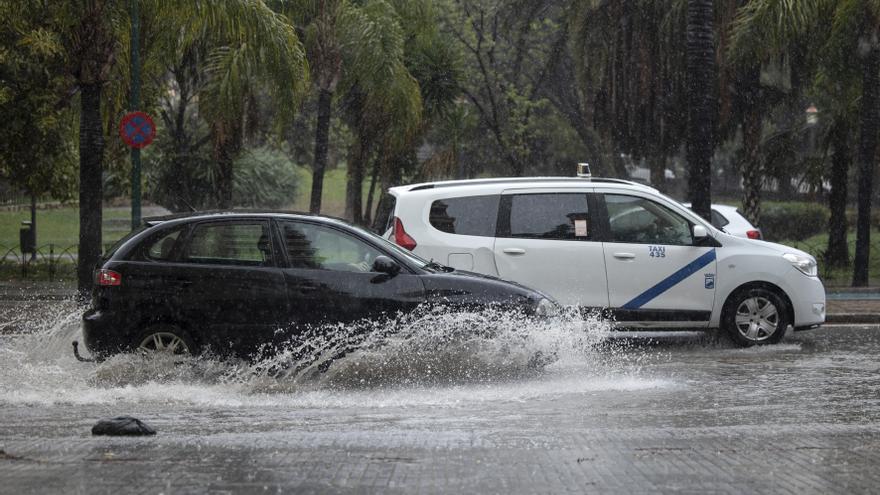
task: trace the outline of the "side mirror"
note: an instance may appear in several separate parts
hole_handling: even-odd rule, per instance
[[[708,235],[708,231],[704,226],[700,225],[695,225],[693,228],[693,236],[695,240],[706,238]]]
[[[401,266],[396,262],[387,256],[382,255],[375,257],[372,267],[372,271],[387,274],[391,276],[398,274],[401,270]]]

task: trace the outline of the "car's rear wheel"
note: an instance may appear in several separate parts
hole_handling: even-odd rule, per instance
[[[193,355],[197,353],[197,349],[195,344],[191,337],[184,331],[176,326],[165,325],[151,327],[144,331],[135,341],[136,349],[141,352],[148,353],[162,352],[177,355]]]
[[[758,287],[738,291],[728,300],[723,317],[723,324],[724,328],[732,340],[739,345],[744,347],[756,345],[777,343],[783,338],[787,328],[790,324],[788,306],[784,299],[774,292],[767,289]]]

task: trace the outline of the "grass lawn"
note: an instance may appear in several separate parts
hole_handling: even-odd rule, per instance
[[[48,251],[48,245],[53,244],[56,253],[64,250],[70,247],[78,245],[79,225],[79,208],[70,206],[48,209],[38,209],[36,214],[37,230],[37,246],[40,251]],[[30,221],[30,211],[26,209],[18,211],[0,211],[0,250],[4,253],[13,248],[18,252],[21,221]],[[106,244],[114,242],[130,231],[130,211],[129,207],[103,209],[103,242]]]
[[[341,217],[345,214],[346,169],[342,167],[338,168],[329,169],[325,172],[322,199],[322,213],[327,215]],[[308,212],[312,180],[311,169],[306,167],[297,167],[298,183],[298,188],[296,200],[286,208],[297,211]],[[363,183],[363,205],[366,206],[369,184],[369,176]],[[376,206],[381,192],[377,186],[374,196],[373,206]]]
[[[79,228],[78,208],[69,206],[49,209],[38,209],[37,214],[37,245],[40,250],[48,252],[48,244],[54,244],[56,254],[72,246],[75,253],[78,242]],[[322,214],[343,217],[345,204],[346,170],[342,168],[333,168],[325,173],[322,203]],[[20,221],[30,220],[30,213],[28,209],[17,211],[0,211],[0,255],[13,248],[18,253]],[[105,207],[103,211],[103,241],[105,245],[111,244],[129,232],[130,207]],[[308,211],[312,179],[310,169],[298,166],[299,185],[295,200],[284,208],[298,211]],[[367,182],[364,186],[364,203],[369,185]],[[377,190],[374,199],[374,206],[379,195]]]

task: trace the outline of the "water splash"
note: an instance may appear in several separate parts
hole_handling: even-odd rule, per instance
[[[518,400],[538,394],[599,389],[627,389],[663,386],[663,381],[640,378],[639,369],[648,352],[628,350],[625,342],[609,344],[607,322],[567,315],[540,321],[518,314],[495,310],[464,312],[435,308],[382,321],[347,325],[327,325],[309,329],[303,338],[264,350],[269,357],[255,361],[218,359],[209,354],[193,358],[120,354],[98,364],[76,362],[70,351],[70,341],[80,338],[81,308],[70,302],[46,304],[45,317],[33,319],[24,333],[4,336],[0,342],[0,403],[71,404],[104,404],[138,402],[235,406],[251,405],[324,406],[329,404],[456,403],[465,400],[501,399]]]

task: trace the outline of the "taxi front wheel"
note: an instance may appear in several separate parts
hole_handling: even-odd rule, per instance
[[[786,302],[778,295],[772,291],[762,288],[751,288],[739,291],[732,295],[725,306],[722,321],[724,329],[735,343],[744,347],[760,344],[776,344],[782,339],[789,324],[789,313]]]

